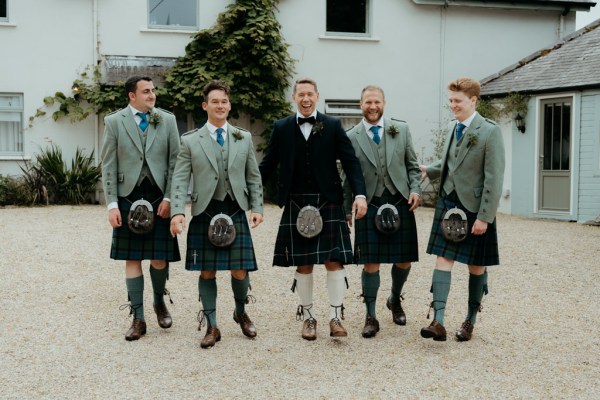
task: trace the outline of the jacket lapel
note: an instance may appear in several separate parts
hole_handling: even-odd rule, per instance
[[[377,165],[375,157],[371,144],[371,140],[367,133],[364,125],[361,120],[359,124],[357,135],[357,141],[361,149],[366,156],[369,161],[376,167]]]
[[[139,129],[131,112],[129,107],[125,107],[120,113],[122,120],[123,125],[127,133],[130,137],[132,141],[138,149],[142,154],[144,153],[141,139],[139,133]]]
[[[386,163],[389,170],[395,151],[396,146],[400,143],[400,130],[398,127],[398,134],[393,136],[387,133],[393,124],[391,120],[384,119],[384,124],[385,128],[383,134],[385,136],[386,150]]]
[[[228,158],[228,168],[230,171],[234,160],[237,155],[239,149],[239,145],[238,143],[239,139],[235,139],[232,134],[232,133],[236,128],[228,124],[227,138],[226,143],[228,143],[228,149],[229,153]]]
[[[213,140],[208,129],[205,124],[200,130],[199,135],[200,147],[205,154],[209,160],[214,170],[218,172],[218,166],[215,153],[214,152]]]
[[[147,150],[150,148],[158,132],[161,128],[160,124],[155,125],[151,123],[150,122],[147,128],[146,149]],[[153,108],[150,112],[149,118],[151,119],[152,115],[157,114],[155,115],[159,115]]]
[[[469,137],[474,135],[477,136],[478,132],[481,127],[483,119],[478,113],[475,117],[469,127],[464,131],[463,135],[464,135],[462,144],[461,144],[458,156],[457,155],[456,166],[457,167],[460,165],[466,156],[466,155],[472,146],[469,143]]]

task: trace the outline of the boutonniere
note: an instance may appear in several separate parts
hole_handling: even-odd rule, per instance
[[[473,146],[471,145],[476,145],[478,140],[477,135],[473,133],[469,133],[466,138],[468,147]]]
[[[150,115],[149,122],[151,124],[156,128],[157,126],[161,121],[161,116],[156,112],[154,112]]]
[[[321,132],[323,128],[323,122],[321,121],[316,121],[311,130],[311,134],[313,135],[317,134],[321,135]]]
[[[235,139],[235,141],[242,140],[243,136],[239,129],[235,129],[232,133],[232,135]]]
[[[388,128],[387,133],[389,134],[393,137],[395,137],[399,132],[398,128],[394,125],[392,125]]]

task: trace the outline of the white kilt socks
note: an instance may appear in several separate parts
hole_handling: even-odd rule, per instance
[[[310,314],[314,314],[311,310],[313,303],[313,274],[302,274],[296,271],[295,273],[296,285],[295,289],[298,294],[301,307],[302,305],[304,319],[308,319],[314,316]]]
[[[340,320],[342,319],[342,306],[346,289],[345,284],[346,270],[344,269],[334,271],[327,271],[327,286],[330,305],[330,319],[336,318]]]

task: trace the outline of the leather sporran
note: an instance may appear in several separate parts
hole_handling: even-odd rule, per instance
[[[235,241],[236,235],[236,230],[232,220],[228,215],[221,213],[214,216],[211,220],[208,230],[208,236],[210,243],[217,247],[228,247]]]
[[[296,227],[300,235],[306,238],[311,238],[316,236],[320,234],[323,228],[323,221],[319,211],[316,207],[312,206],[304,206],[299,212],[296,223]]]
[[[145,235],[151,233],[154,228],[154,218],[155,218],[152,204],[145,200],[141,199],[132,203],[127,219],[128,227],[131,232],[140,235]]]
[[[390,235],[396,232],[400,229],[400,220],[399,213],[397,209],[394,205],[387,203],[382,205],[378,208],[377,213],[375,217],[375,226],[378,232],[383,234]]]
[[[461,242],[466,239],[468,232],[468,223],[466,213],[462,210],[456,207],[454,207],[446,212],[441,223],[443,236],[448,240],[454,242]]]

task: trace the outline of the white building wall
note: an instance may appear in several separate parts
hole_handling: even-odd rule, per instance
[[[579,222],[586,222],[596,220],[600,215],[600,102],[600,93],[596,92],[586,94],[582,95],[581,116],[580,146],[579,155],[579,214],[577,220]]]
[[[574,29],[574,15],[562,19],[557,11],[547,12],[453,7],[419,6],[408,0],[372,0],[370,23],[372,34],[367,40],[328,38],[325,31],[325,0],[280,0],[277,13],[285,40],[290,44],[290,53],[297,60],[295,77],[308,76],[318,80],[321,97],[319,108],[323,112],[325,99],[358,99],[362,88],[368,84],[379,84],[386,92],[387,106],[386,115],[406,120],[410,124],[416,149],[430,155],[432,132],[445,125],[451,116],[446,106],[446,83],[456,77],[465,75],[480,79],[553,42]],[[54,0],[48,1],[10,0],[10,26],[0,25],[0,49],[3,55],[9,53],[11,62],[0,62],[0,92],[25,93],[25,121],[43,104],[43,98],[59,90],[68,93],[72,83],[86,67],[106,55],[127,55],[173,57],[183,55],[193,32],[154,30],[147,29],[147,0]],[[73,155],[78,145],[88,151],[98,149],[102,134],[102,123],[91,117],[83,123],[71,124],[64,119],[57,123],[51,120],[49,111],[47,116],[34,121],[33,127],[25,129],[25,156],[28,157],[50,142],[60,145],[68,161]],[[234,0],[199,1],[200,30],[214,25],[218,14]],[[12,160],[0,160],[0,174],[19,173],[18,165]],[[97,7],[97,39],[94,27],[94,7]]]

